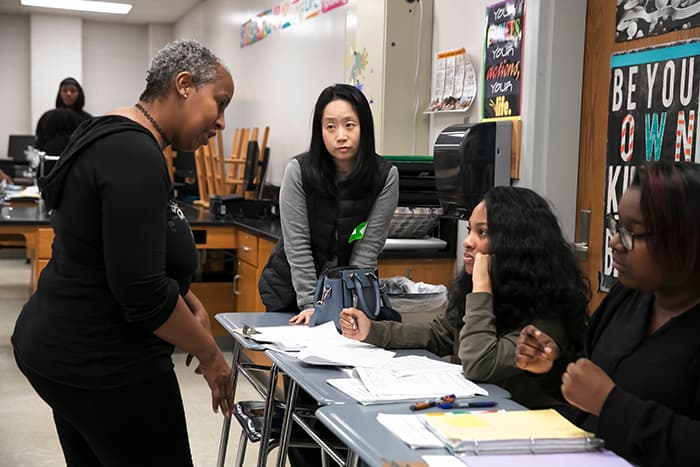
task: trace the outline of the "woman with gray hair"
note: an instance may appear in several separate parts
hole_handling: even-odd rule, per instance
[[[186,220],[175,203],[162,149],[170,144],[182,149],[193,150],[224,127],[224,112],[235,91],[231,74],[210,50],[193,41],[176,41],[159,50],[148,71],[146,88],[136,106],[117,109],[80,125],[54,170],[40,182],[55,234],[53,256],[42,273],[36,290],[19,315],[12,338],[17,364],[40,396],[52,407],[54,420],[68,466],[192,465],[183,405],[171,357],[175,345],[198,359],[197,373],[202,373],[211,390],[213,410],[229,415],[232,407],[231,370],[212,336],[207,312],[189,287],[197,260],[192,233]]]

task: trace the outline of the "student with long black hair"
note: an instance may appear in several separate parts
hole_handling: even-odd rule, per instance
[[[281,186],[280,197],[280,211],[282,236],[272,253],[259,281],[259,291],[267,311],[284,311],[298,313],[291,321],[300,324],[308,323],[313,312],[313,296],[318,277],[327,269],[338,266],[377,267],[377,259],[386,239],[390,222],[398,201],[398,170],[376,154],[372,113],[366,97],[356,87],[344,84],[337,84],[323,89],[316,103],[312,123],[312,135],[309,151],[294,158],[288,163]]]
[[[496,384],[510,391],[514,400],[531,408],[563,405],[555,378],[533,378],[518,368],[514,362],[515,346],[520,330],[525,324],[535,323],[550,334],[562,348],[573,350],[580,348],[587,316],[588,286],[576,265],[574,257],[548,204],[541,196],[528,189],[511,187],[493,187],[470,214],[468,234],[464,241],[464,270],[450,286],[447,312],[428,323],[400,323],[385,321],[371,321],[359,310],[349,308],[340,312],[343,336],[388,348],[424,348],[442,356],[452,356],[453,361],[462,365],[465,377],[471,380]]]
[[[700,451],[697,446],[700,434],[700,282],[700,164],[657,162],[639,169],[632,184],[620,199],[619,212],[608,215],[613,262],[619,279],[593,315],[586,335],[584,358],[574,359],[561,350],[544,329],[534,326],[524,327],[518,342],[516,356],[519,367],[533,373],[556,375],[561,383],[562,392],[567,401],[580,410],[572,418],[574,422],[605,440],[606,447],[636,464],[644,466],[700,466]]]

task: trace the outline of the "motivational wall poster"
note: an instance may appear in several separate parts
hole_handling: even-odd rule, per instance
[[[699,113],[700,41],[691,41],[659,47],[616,54],[611,57],[611,66],[607,144],[604,214],[616,213],[624,190],[630,185],[637,167],[643,163],[662,159],[672,161],[683,161],[700,163],[700,148],[698,144],[697,121]],[[611,287],[618,273],[612,266],[611,234],[604,222],[600,289],[605,292]]]
[[[696,27],[700,25],[700,0],[617,0],[616,21],[616,31],[615,40],[618,42],[666,33],[671,31]]]
[[[487,22],[484,57],[484,77],[483,120],[489,119],[510,118],[519,116],[521,112],[521,87],[522,49],[525,0],[506,0],[487,7]]]

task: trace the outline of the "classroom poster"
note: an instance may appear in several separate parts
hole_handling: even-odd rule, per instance
[[[675,30],[692,28],[700,25],[700,0],[628,0],[622,1],[618,0],[616,14],[616,42],[620,42],[633,39],[661,34]]]
[[[663,160],[700,162],[700,147],[698,143],[697,120],[700,113],[698,94],[700,90],[700,40],[612,55],[611,62],[606,167],[605,200],[604,215],[617,212],[620,198],[631,182],[637,166],[649,161]],[[611,287],[617,274],[612,265],[612,251],[609,246],[611,235],[604,221],[603,244],[600,289],[605,292]]]
[[[475,97],[477,90],[477,80],[473,65],[465,49],[461,48],[437,53],[434,68],[434,74],[431,92],[431,100],[427,112],[453,111],[465,111],[469,109]]]
[[[240,34],[240,48],[251,45],[264,39],[274,32],[282,30],[294,25],[331,11],[348,3],[348,0],[285,0],[273,7],[263,11],[241,25]]]
[[[524,17],[524,0],[506,0],[487,7],[487,21],[484,63],[484,78],[483,119],[512,118],[520,115],[521,97],[522,48]]]

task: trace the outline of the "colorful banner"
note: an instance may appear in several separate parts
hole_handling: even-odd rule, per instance
[[[696,27],[700,25],[700,0],[658,0],[654,1],[644,0],[630,0],[618,1],[616,15],[616,33],[615,40],[618,42],[666,33],[671,31]]]
[[[317,16],[322,13],[326,13],[346,4],[350,0],[286,0],[272,8],[265,10],[241,25],[240,38],[240,44],[241,48],[248,46],[265,38],[275,31],[279,31]]]
[[[612,55],[610,83],[604,214],[617,213],[621,196],[632,180],[637,166],[648,161],[665,160],[700,162],[700,149],[696,128],[699,114],[700,70],[700,42],[694,41]],[[604,223],[602,260],[600,280],[600,289],[605,292],[611,287],[617,274],[612,265],[612,251],[609,245],[611,234]]]
[[[490,119],[512,118],[520,115],[521,95],[522,47],[524,19],[524,0],[507,0],[487,7],[487,23],[484,62],[484,79],[483,120]]]

